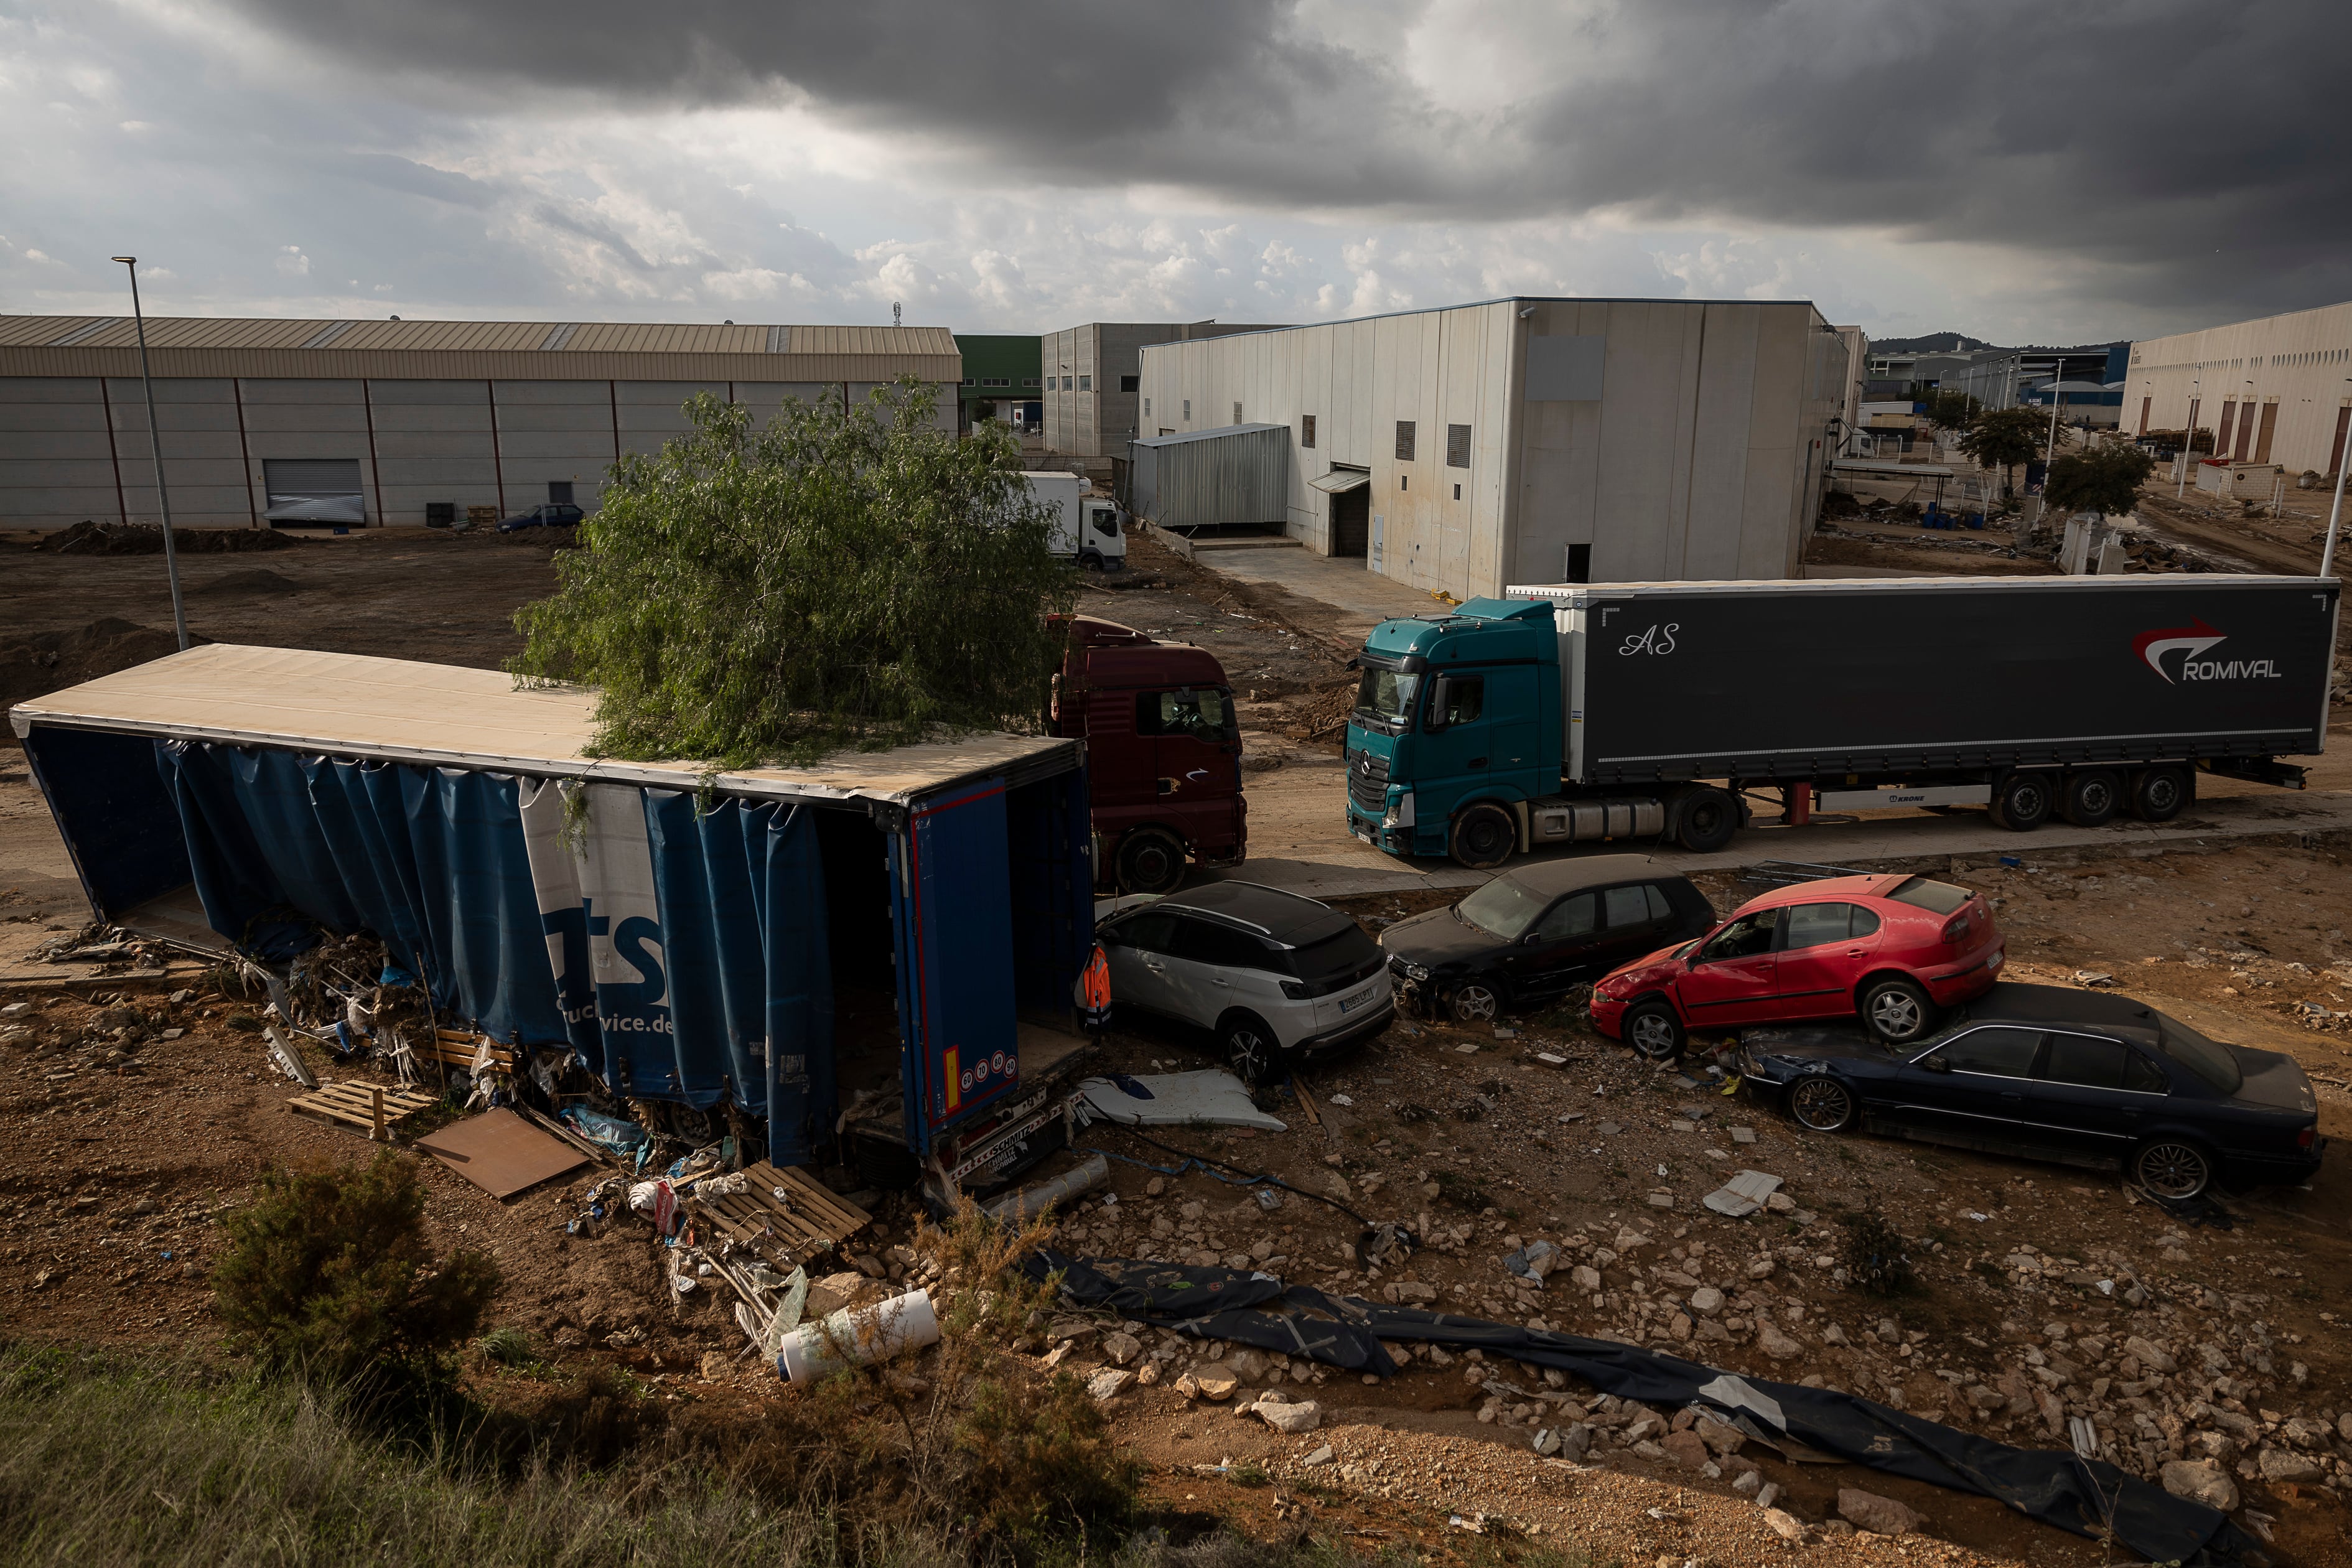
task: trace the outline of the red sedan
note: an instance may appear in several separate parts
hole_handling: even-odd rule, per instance
[[[1590,1008],[1597,1028],[1654,1061],[1680,1056],[1692,1031],[1707,1032],[1780,1021],[1858,1016],[1886,1042],[1902,1046],[1929,1034],[1940,1010],[1980,995],[1996,983],[2004,962],[2004,941],[1981,897],[1961,888],[1916,876],[1875,875],[1826,879],[1784,888],[1752,900],[1703,938],[1654,953],[1612,972],[1595,986]]]

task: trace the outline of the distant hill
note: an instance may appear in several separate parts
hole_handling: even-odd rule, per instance
[[[1948,353],[1979,350],[1994,346],[1982,340],[1978,340],[1958,332],[1940,332],[1917,337],[1895,339],[1871,339],[1870,347],[1874,353]]]

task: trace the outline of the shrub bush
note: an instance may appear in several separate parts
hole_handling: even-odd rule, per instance
[[[230,1328],[232,1343],[274,1369],[299,1368],[324,1381],[348,1383],[387,1373],[430,1373],[443,1370],[447,1352],[476,1331],[500,1279],[488,1255],[466,1249],[439,1263],[424,1230],[424,1193],[410,1161],[382,1149],[367,1165],[265,1171],[252,1203],[226,1220],[229,1247],[214,1274],[215,1310]]]

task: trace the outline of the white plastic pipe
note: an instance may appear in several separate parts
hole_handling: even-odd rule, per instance
[[[1098,1153],[1055,1180],[1013,1194],[989,1206],[986,1212],[992,1220],[1017,1224],[1042,1212],[1050,1204],[1062,1202],[1108,1180],[1108,1158]]]
[[[887,1359],[936,1343],[940,1336],[938,1322],[928,1291],[920,1289],[861,1310],[840,1310],[816,1323],[804,1324],[785,1336],[776,1360],[780,1373],[793,1383],[813,1382],[847,1366]]]

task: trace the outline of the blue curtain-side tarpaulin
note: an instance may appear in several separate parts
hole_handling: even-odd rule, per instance
[[[824,878],[809,807],[727,799],[702,812],[687,793],[588,785],[583,834],[566,834],[562,786],[465,770],[334,760],[213,743],[157,742],[156,765],[180,821],[198,895],[215,929],[266,957],[287,957],[309,940],[306,925],[373,933],[423,979],[436,1005],[470,1018],[499,1039],[573,1049],[616,1092],[710,1108],[727,1098],[753,1115],[767,1115],[772,1047],[780,1114],[771,1132],[780,1163],[806,1160],[810,1128],[833,1113],[832,1014]]]
[[[158,767],[179,816],[198,895],[213,929],[267,958],[286,958],[309,944],[303,921],[339,933],[372,931],[402,964],[421,975],[436,1005],[461,1013],[502,1041],[519,1035],[526,1044],[560,1042],[565,1036],[517,815],[517,782],[511,777],[449,769],[362,763],[210,743],[161,741],[155,746]]]
[[[1041,1282],[1056,1276],[1070,1300],[1199,1337],[1229,1339],[1350,1369],[1387,1374],[1395,1369],[1379,1341],[1415,1341],[1505,1357],[1574,1375],[1601,1392],[1667,1410],[1702,1403],[1770,1436],[1773,1432],[1848,1462],[1952,1489],[1992,1497],[2031,1518],[2078,1535],[2097,1537],[2110,1518],[2116,1539],[2150,1562],[2213,1564],[2265,1563],[2260,1544],[2220,1511],[2169,1494],[2103,1461],[2081,1459],[2070,1451],[2024,1449],[1993,1441],[1841,1391],[1745,1377],[1637,1346],[1328,1295],[1262,1274],[1120,1259],[1081,1258],[1043,1249],[1024,1260],[1024,1272]]]
[[[777,1108],[771,1131],[780,1163],[805,1161],[811,1127],[830,1119],[835,1105],[829,951],[822,860],[808,805],[724,799],[699,809],[691,794],[616,785],[524,785],[520,817],[569,1042],[615,1091],[709,1107],[724,1099],[767,1116],[772,1050]],[[568,809],[585,814],[572,832],[565,828]]]

